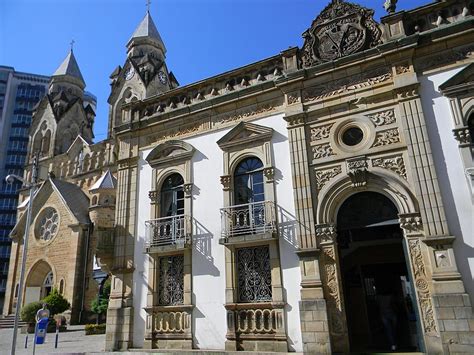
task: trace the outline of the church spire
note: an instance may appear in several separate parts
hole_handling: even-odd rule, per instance
[[[85,86],[85,82],[82,75],[75,57],[73,51],[72,47],[64,60],[54,73],[52,77],[68,76],[73,78],[80,82],[84,88]]]
[[[137,27],[134,32],[127,45],[129,55],[135,56],[137,54],[133,49],[140,46],[145,48],[146,47],[153,47],[159,50],[164,58],[166,52],[166,48],[162,39],[149,12],[149,6],[148,4],[146,13],[143,19]]]
[[[61,91],[65,91],[69,94],[79,97],[83,98],[83,91],[86,85],[83,77],[80,70],[72,48],[72,45],[70,50],[66,57],[56,70],[52,76],[50,82],[49,93],[51,94],[55,93],[56,94]]]

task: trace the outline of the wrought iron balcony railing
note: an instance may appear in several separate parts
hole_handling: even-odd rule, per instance
[[[146,237],[145,248],[149,249],[150,248],[175,244],[182,247],[190,242],[191,236],[191,217],[184,215],[176,215],[178,216],[173,216],[150,220],[145,222],[146,228]]]
[[[274,202],[268,201],[261,202],[258,202],[246,204],[231,206],[221,209],[221,236],[224,238],[239,236],[249,234],[256,234],[270,232],[274,232],[276,229],[276,214]]]

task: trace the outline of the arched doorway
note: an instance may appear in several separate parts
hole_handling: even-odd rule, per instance
[[[390,199],[376,192],[360,192],[349,197],[340,207],[337,215],[338,245],[347,321],[351,351],[384,351],[388,350],[407,351],[415,351],[420,348],[418,344],[416,303],[413,286],[406,260],[403,239],[403,233],[399,225],[397,208]]]
[[[54,284],[54,275],[51,267],[46,261],[42,260],[36,263],[30,270],[27,277],[25,291],[24,304],[26,304],[43,299],[45,297],[51,292]]]

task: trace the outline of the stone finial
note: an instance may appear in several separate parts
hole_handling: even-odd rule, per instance
[[[383,6],[384,6],[384,9],[388,12],[386,13],[391,14],[395,13],[396,9],[397,0],[386,0]]]

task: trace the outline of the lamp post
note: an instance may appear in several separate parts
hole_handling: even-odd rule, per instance
[[[36,155],[33,160],[32,175],[30,183],[25,182],[24,179],[16,175],[8,175],[6,178],[6,182],[11,184],[15,180],[21,181],[29,190],[29,198],[27,212],[27,217],[23,243],[22,262],[20,272],[20,277],[18,291],[18,295],[15,313],[13,336],[12,342],[11,355],[15,355],[17,337],[19,318],[22,301],[24,280],[25,276],[25,269],[27,256],[28,238],[32,215],[32,207],[34,195],[34,191],[36,187],[37,179],[37,163],[38,158]]]

